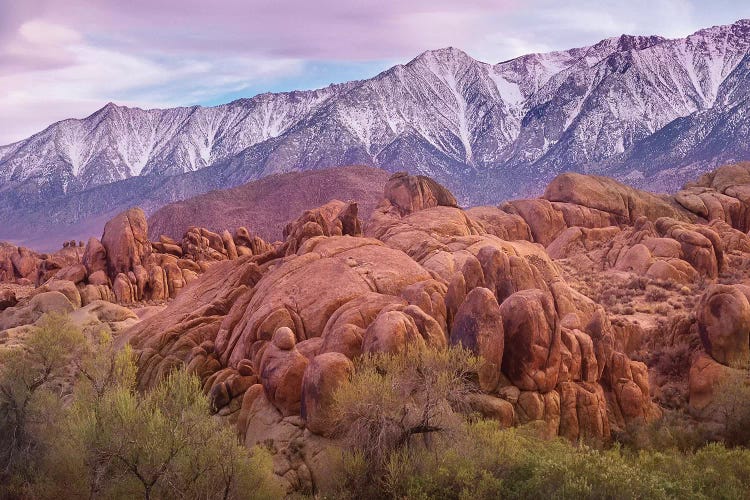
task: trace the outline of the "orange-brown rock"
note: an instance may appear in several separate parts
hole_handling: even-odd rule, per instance
[[[695,414],[699,416],[711,416],[714,410],[713,406],[716,388],[731,374],[739,371],[721,364],[705,353],[701,353],[694,360],[691,366],[689,374],[689,409]]]
[[[703,295],[697,307],[697,320],[701,339],[706,350],[715,360],[724,365],[731,365],[747,363],[750,359],[750,303],[746,294],[740,286],[717,285],[709,287]]]
[[[554,389],[558,380],[561,357],[561,335],[559,323],[551,295],[540,290],[525,290],[516,293],[507,298],[500,306],[505,337],[502,371],[514,385],[525,391],[538,391],[544,393]]]
[[[549,245],[563,230],[567,228],[562,212],[556,209],[548,200],[542,199],[528,199],[526,200],[516,200],[507,202],[501,206],[501,209],[509,213],[517,215],[524,219],[529,227],[534,241],[540,243],[545,246]]]
[[[76,265],[67,266],[61,269],[55,274],[55,278],[59,280],[65,280],[70,281],[76,284],[80,283],[86,280],[87,276],[87,271],[86,267],[82,264],[74,264]]]
[[[488,234],[491,234],[505,240],[523,240],[532,241],[533,239],[529,226],[523,218],[518,215],[508,213],[496,207],[486,206],[468,208],[466,212],[469,217],[481,223]]]
[[[480,388],[485,391],[493,391],[497,386],[500,380],[504,348],[504,340],[503,320],[498,303],[493,292],[486,288],[478,287],[470,291],[456,313],[452,326],[450,336],[450,342],[454,345],[460,345],[481,357],[482,363],[479,369],[479,380]]]
[[[287,327],[278,328],[264,353],[259,367],[260,381],[268,398],[279,410],[284,415],[299,414],[301,406],[302,384],[303,377],[309,360],[296,349],[296,341],[294,332]]]
[[[435,181],[427,177],[419,175],[415,176],[410,175],[405,172],[399,172],[392,175],[384,187],[384,196],[399,212],[402,216],[428,208],[440,206],[458,207],[457,202],[452,193]]]
[[[386,310],[381,312],[369,326],[365,332],[363,339],[362,349],[364,353],[396,353],[423,347],[425,343],[413,319],[399,310]]]
[[[644,216],[651,220],[655,220],[661,217],[669,217],[680,220],[690,220],[688,212],[680,208],[677,204],[673,204],[650,193],[632,188],[607,177],[580,174],[571,172],[559,175],[548,185],[545,191],[544,198],[552,202],[568,203],[585,207],[614,215],[615,220],[611,220],[605,225],[620,224],[633,224],[638,217]]]
[[[302,386],[301,417],[305,420],[307,429],[316,434],[329,435],[335,431],[335,426],[330,414],[335,391],[343,384],[348,382],[354,372],[354,365],[345,355],[335,352],[328,352],[314,357],[305,370]]]
[[[82,259],[82,264],[86,267],[87,273],[92,274],[101,271],[107,271],[107,258],[106,249],[98,239],[91,237],[88,241],[86,245]]]
[[[562,382],[557,389],[560,395],[560,421],[559,434],[573,441],[582,441],[590,444],[608,439],[610,435],[610,426],[607,414],[607,404],[601,385],[584,382]]]
[[[147,235],[147,224],[144,212],[138,208],[132,208],[118,215],[109,221],[105,226],[101,242],[106,251],[107,259],[107,268],[109,276],[114,280],[119,273],[126,273],[130,271],[137,265],[142,265],[151,252],[151,245]]]

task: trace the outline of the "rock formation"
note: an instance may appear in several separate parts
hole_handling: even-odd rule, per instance
[[[744,192],[750,192],[750,166],[726,166],[672,196],[655,196],[601,177],[565,174],[552,181],[542,198],[510,201],[499,207],[460,208],[448,190],[428,178],[396,174],[386,183],[381,204],[363,221],[356,201],[333,200],[304,212],[285,226],[282,242],[270,244],[244,228],[216,231],[191,226],[180,241],[164,235],[149,242],[144,214],[133,208],[109,222],[101,239],[64,249],[72,257],[43,256],[3,246],[2,270],[14,280],[33,275],[40,285],[30,299],[1,294],[0,330],[31,323],[51,307],[75,312],[107,300],[122,303],[167,302],[159,311],[131,324],[120,336],[138,352],[138,387],[146,390],[181,365],[198,376],[216,414],[233,424],[246,444],[272,443],[276,469],[292,489],[322,481],[315,458],[334,438],[330,411],[335,391],[349,380],[359,355],[461,345],[480,356],[476,392],[470,399],[471,409],[506,426],[538,421],[549,434],[589,443],[606,442],[629,426],[657,419],[663,409],[687,404],[698,418],[709,413],[716,384],[734,367],[750,362],[750,244]]]

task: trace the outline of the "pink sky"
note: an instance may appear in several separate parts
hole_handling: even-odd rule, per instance
[[[393,63],[405,62],[425,50],[456,45],[481,61],[496,62],[527,53],[581,46],[624,33],[684,36],[703,26],[729,23],[750,15],[750,6],[747,2],[684,0],[634,0],[627,2],[604,0],[576,0],[564,2],[549,0],[412,0],[408,1],[358,0],[273,1],[269,0],[0,0],[0,145],[24,138],[65,117],[83,117],[109,101],[145,107],[168,106],[223,102],[234,97],[285,88],[305,88],[331,82],[371,76]]]

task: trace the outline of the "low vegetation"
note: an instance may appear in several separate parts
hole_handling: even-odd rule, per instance
[[[366,357],[360,361],[351,384],[339,390],[336,396],[337,416],[348,446],[341,459],[339,489],[325,494],[341,498],[436,498],[440,499],[515,498],[747,498],[750,493],[750,449],[729,446],[739,442],[707,442],[708,431],[693,427],[672,412],[660,423],[630,429],[620,437],[623,442],[604,450],[574,445],[562,439],[545,439],[539,426],[532,424],[513,429],[501,429],[497,422],[478,418],[465,403],[474,383],[471,375],[476,367],[476,359],[458,348],[438,353],[419,351],[387,356]],[[749,387],[736,381],[732,383],[733,423],[747,422],[745,390]]]
[[[276,498],[282,494],[272,476],[270,455],[262,449],[248,450],[240,445],[233,431],[210,417],[207,398],[201,393],[199,379],[182,371],[175,371],[153,390],[141,394],[135,391],[135,366],[129,349],[117,351],[106,333],[88,341],[64,316],[48,316],[31,332],[23,348],[4,351],[0,363],[0,434],[3,455],[0,476],[0,497],[39,498]]]
[[[418,349],[395,355],[363,356],[351,381],[335,392],[333,418],[344,446],[331,475],[339,477],[333,490],[316,492],[320,498],[427,498],[450,499],[513,498],[747,498],[750,494],[750,454],[747,424],[750,420],[750,390],[746,371],[739,370],[722,384],[720,442],[711,442],[708,431],[692,426],[676,412],[669,412],[659,423],[627,429],[612,447],[601,450],[546,437],[535,423],[512,429],[502,429],[496,421],[482,419],[472,411],[471,401],[476,392],[478,359],[466,350],[453,348],[441,351]],[[63,316],[47,316],[30,332],[23,348],[5,349],[0,360],[0,475],[0,498],[278,498],[284,496],[273,476],[270,453],[261,448],[248,450],[238,443],[234,430],[213,419],[197,379],[183,371],[173,371],[160,385],[145,393],[135,391],[135,367],[130,349],[116,350],[108,334],[88,339]]]

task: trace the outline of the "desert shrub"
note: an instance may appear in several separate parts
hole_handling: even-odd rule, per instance
[[[47,315],[40,319],[36,326],[32,327],[22,347],[11,347],[0,351],[0,482],[8,494],[20,494],[20,489],[33,477],[36,462],[44,450],[44,442],[38,438],[42,431],[62,410],[61,398],[67,390],[65,379],[73,360],[79,356],[84,342],[83,334],[64,315]]]
[[[659,315],[666,316],[672,311],[672,307],[670,307],[670,304],[666,303],[658,303],[654,308],[654,312]]]
[[[653,350],[649,357],[648,365],[659,373],[671,378],[680,378],[684,379],[688,374],[691,364],[691,359],[693,352],[691,346],[685,343],[677,343],[677,344],[658,347]]]
[[[2,351],[0,361],[0,433],[3,475],[0,485],[0,498],[278,498],[282,493],[273,477],[270,454],[263,450],[248,450],[240,444],[234,430],[212,419],[198,379],[182,370],[176,371],[154,389],[144,394],[135,391],[136,369],[130,348],[116,349],[110,336],[104,332],[88,342],[66,316],[52,315],[43,318],[30,332],[21,348]]]
[[[714,404],[718,411],[718,416],[723,427],[722,432],[724,441],[731,446],[750,446],[750,372],[744,368],[737,368],[729,373],[714,389]]]
[[[122,497],[167,498],[274,498],[282,493],[273,479],[270,454],[258,448],[251,453],[239,443],[234,431],[210,417],[208,399],[203,395],[199,379],[183,370],[174,371],[158,386],[142,395],[135,391],[135,368],[129,351],[114,351],[110,345],[101,347],[99,353],[105,353],[89,361],[82,385],[73,404],[50,439],[50,450],[43,463],[44,474],[35,487],[39,496],[52,498],[63,494],[67,497],[118,498]]]
[[[391,451],[378,494],[380,498],[454,499],[527,498],[589,499],[684,498],[746,498],[750,492],[746,479],[750,471],[750,451],[743,449],[728,449],[716,443],[683,453],[676,449],[631,451],[618,446],[605,450],[577,447],[562,439],[544,440],[533,429],[521,428],[500,430],[495,422],[479,421],[465,425],[463,434],[450,440],[441,438],[433,449],[407,448]],[[360,458],[358,472],[367,473],[367,464]],[[350,498],[359,496],[343,490],[339,495]]]
[[[694,420],[681,410],[666,410],[662,418],[649,422],[632,422],[622,431],[615,434],[614,437],[617,442],[626,448],[633,451],[645,450],[654,451],[666,451],[688,453],[693,452],[710,442],[712,435],[711,430]]]
[[[351,451],[344,483],[361,497],[378,496],[387,467],[399,451],[417,445],[430,449],[439,435],[451,435],[460,431],[464,419],[463,414],[468,411],[468,396],[476,390],[476,373],[479,360],[465,349],[457,347],[442,350],[426,349],[411,349],[403,353],[367,355],[357,361],[355,373],[350,384],[343,385],[334,395],[333,417],[336,427]]]
[[[647,301],[652,302],[661,302],[665,301],[668,297],[668,293],[662,288],[658,286],[652,285],[648,285],[646,288],[645,294],[644,296]]]

